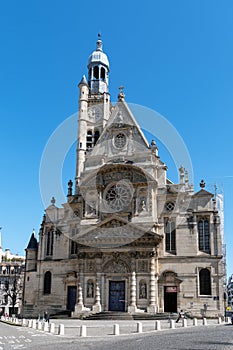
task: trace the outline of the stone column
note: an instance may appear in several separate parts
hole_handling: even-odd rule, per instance
[[[80,282],[78,285],[78,303],[76,304],[81,305],[83,306],[83,300],[82,287]]]
[[[135,313],[137,309],[136,304],[136,275],[135,271],[133,271],[131,276],[130,293],[130,305],[128,307],[128,312],[131,313]]]
[[[75,310],[73,314],[74,315],[78,315],[90,310],[84,306],[83,297],[84,276],[84,263],[83,259],[84,257],[84,253],[80,253],[79,260],[80,258],[79,265],[79,280],[78,287],[77,302],[75,306]]]
[[[150,313],[156,313],[157,309],[156,304],[156,280],[155,273],[156,275],[155,266],[155,253],[154,251],[150,253],[150,276],[149,295],[149,305],[147,308],[147,312]]]
[[[96,276],[95,294],[95,304],[93,306],[92,311],[96,313],[101,312],[101,306],[100,289],[100,284],[101,274],[99,273],[97,273]]]

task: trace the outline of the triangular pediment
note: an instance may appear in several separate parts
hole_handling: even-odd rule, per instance
[[[111,116],[108,121],[106,128],[112,128],[135,127],[142,142],[147,147],[145,148],[149,148],[149,144],[142,131],[134,116],[129,107],[125,101],[118,101],[116,105]]]
[[[197,196],[202,197],[206,196],[213,197],[215,196],[211,193],[203,189],[200,190],[194,194],[194,197],[199,197]]]
[[[144,236],[155,242],[160,241],[162,237],[152,231],[152,227],[149,228],[141,227],[137,224],[131,223],[117,215],[114,215],[108,218],[97,224],[93,227],[89,227],[88,229],[81,227],[79,233],[71,239],[75,239],[78,243],[83,245],[87,245],[100,248],[105,248],[128,245],[140,239]]]
[[[146,154],[150,155],[151,151],[148,143],[144,135],[132,113],[126,103],[124,102],[118,102],[114,108],[110,117],[94,148],[87,154],[87,162],[86,166],[91,165],[92,162],[102,158],[104,158],[106,162],[108,160],[105,158],[112,159],[118,157],[123,157],[130,160],[134,155],[143,154],[146,156]]]

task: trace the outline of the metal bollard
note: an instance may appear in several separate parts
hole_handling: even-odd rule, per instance
[[[119,335],[120,333],[119,328],[119,324],[114,324],[113,327],[113,335]]]
[[[170,328],[173,329],[175,328],[175,324],[174,320],[170,320]]]
[[[193,325],[196,326],[197,326],[197,318],[193,318]]]
[[[158,320],[156,320],[155,323],[155,330],[156,330],[160,331],[161,329],[161,322]]]
[[[182,319],[182,327],[187,327],[187,319],[183,318],[185,319]]]
[[[80,330],[80,336],[82,337],[86,337],[87,335],[86,325],[81,325]]]
[[[221,324],[222,322],[222,321],[221,317],[218,317],[218,324]]]
[[[58,333],[60,335],[64,335],[65,334],[64,329],[64,324],[59,324]]]
[[[38,321],[37,325],[37,329],[40,330],[42,330],[42,322],[40,321]]]
[[[32,319],[28,320],[28,323],[27,325],[30,329],[32,326],[32,320],[30,320]]]
[[[37,328],[37,321],[36,320],[32,320],[32,328],[35,329]]]

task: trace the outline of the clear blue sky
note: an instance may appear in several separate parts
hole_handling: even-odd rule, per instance
[[[191,156],[194,172],[194,186],[198,191],[200,179],[205,178],[207,190],[213,191],[215,182],[220,191],[224,191],[225,203],[225,237],[227,245],[227,261],[228,275],[233,273],[233,263],[232,259],[233,239],[232,207],[233,189],[232,137],[233,115],[233,2],[212,0],[146,0],[142,2],[126,1],[122,3],[105,1],[57,1],[53,0],[25,1],[1,1],[0,10],[1,53],[0,58],[0,99],[1,133],[0,141],[1,157],[0,190],[0,225],[2,229],[3,248],[10,248],[13,253],[23,254],[33,228],[38,232],[44,209],[40,194],[39,179],[39,169],[42,152],[51,134],[61,122],[77,111],[78,84],[86,69],[88,56],[94,50],[98,31],[102,33],[104,48],[110,59],[110,89],[112,100],[116,100],[119,85],[124,84],[127,102],[136,103],[156,110],[170,121],[182,136]],[[67,180],[74,177],[75,153],[72,149],[65,162],[63,173],[65,192]],[[160,156],[171,171],[168,175],[173,181],[177,182],[177,175],[165,150],[161,147]]]

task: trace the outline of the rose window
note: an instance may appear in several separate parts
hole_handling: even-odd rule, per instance
[[[121,184],[116,184],[110,187],[107,191],[105,195],[105,198],[107,206],[115,211],[120,211],[122,210],[129,205],[132,197],[132,189],[126,184],[119,183]]]

